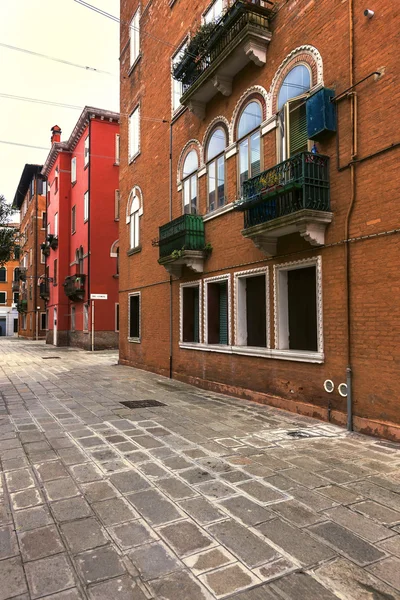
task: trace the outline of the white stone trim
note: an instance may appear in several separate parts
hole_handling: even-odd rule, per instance
[[[115,258],[119,257],[116,251],[118,247],[119,249],[119,239],[118,239],[114,241],[111,247],[110,253],[110,257]],[[73,263],[76,264],[78,263]]]
[[[204,168],[203,148],[200,142],[197,139],[193,138],[186,143],[180,153],[178,161],[177,176],[177,185],[181,184],[182,178],[182,172],[184,159],[188,150],[191,145],[196,145],[198,153],[199,159],[199,165],[198,169]]]
[[[133,292],[128,294],[128,332],[127,330],[128,336],[128,341],[134,343],[141,343],[141,314],[142,310],[141,303],[141,292],[139,291],[137,292]],[[130,330],[130,298],[134,296],[139,296],[139,337],[131,337],[129,336]]]
[[[139,217],[143,215],[143,193],[140,186],[136,185],[134,185],[131,190],[129,194],[127,203],[126,208],[126,224],[130,224],[130,208],[132,201],[133,197],[136,195],[139,199],[140,202]]]
[[[237,143],[235,142],[229,146],[225,149],[225,158],[226,160],[236,155],[237,153]]]
[[[204,296],[203,305],[204,306],[203,315],[204,320],[203,323],[203,334],[204,344],[208,346],[208,329],[207,325],[208,321],[208,284],[226,280],[228,283],[228,289],[227,293],[228,299],[228,344],[220,346],[224,348],[229,348],[232,335],[231,300],[231,273],[226,274],[207,278],[203,279],[204,288],[203,292]]]
[[[269,273],[269,267],[267,266],[257,268],[234,272],[234,342],[235,346],[245,349],[249,346],[240,345],[238,340],[239,336],[239,311],[240,307],[239,296],[239,279],[265,274],[265,292],[266,314],[266,349],[269,349],[271,345],[270,338],[270,296]],[[258,348],[255,350],[263,352],[264,348]]]
[[[208,213],[203,216],[203,222],[206,222],[213,219],[218,217],[233,210],[234,208],[234,204],[235,203],[231,202],[230,203],[218,208],[213,211]]]
[[[261,125],[261,136],[265,135],[269,132],[275,129],[276,129],[277,125],[278,125],[278,121],[275,115],[270,118],[264,121]]]
[[[279,338],[280,334],[279,327],[279,309],[280,297],[278,276],[279,272],[315,266],[316,270],[316,291],[317,329],[317,345],[318,349],[316,353],[310,353],[323,357],[324,353],[323,334],[323,308],[322,285],[322,257],[318,256],[313,258],[283,263],[274,265],[273,272],[274,316],[275,350],[285,354],[299,353],[299,351],[295,351],[279,348]],[[302,350],[299,354],[305,354]]]
[[[270,99],[269,95],[267,91],[263,86],[256,85],[247,89],[241,96],[236,104],[231,118],[229,130],[229,145],[231,146],[236,140],[234,135],[237,119],[243,107],[245,106],[247,98],[251,95],[255,93],[259,93],[263,98],[266,105],[266,114],[268,119],[268,106],[270,103]]]
[[[201,279],[200,280],[183,283],[180,284],[179,297],[179,340],[180,344],[184,344],[183,339],[183,288],[190,287],[199,287],[199,342],[202,343],[203,336],[202,309],[203,303],[203,298],[202,293],[203,283]],[[193,345],[197,345],[198,343],[192,342]]]
[[[218,127],[218,124],[222,124],[225,126],[227,138],[225,143],[229,144],[229,129],[230,125],[229,122],[225,116],[219,115],[212,120],[207,127],[205,133],[203,137],[202,144],[205,153],[208,140],[212,131]]]
[[[268,349],[257,348],[255,347],[233,346],[197,344],[183,343],[179,343],[179,348],[186,350],[195,350],[209,352],[213,352],[234,355],[247,356],[263,358],[284,360],[296,362],[302,362],[320,364],[324,362],[324,354],[316,352]]]
[[[203,168],[199,169],[197,174],[198,178],[199,179],[205,175],[207,174],[207,169],[205,165]]]

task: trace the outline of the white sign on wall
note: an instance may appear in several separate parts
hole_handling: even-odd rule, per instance
[[[108,299],[108,295],[106,294],[91,294],[90,297],[91,300],[96,300],[96,299],[100,300],[103,299],[107,300]]]

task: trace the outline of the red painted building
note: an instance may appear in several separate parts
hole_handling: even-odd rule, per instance
[[[98,349],[117,347],[119,323],[118,287],[119,151],[119,114],[86,106],[67,142],[61,142],[61,130],[57,125],[52,128],[52,146],[42,171],[48,182],[47,211],[47,233],[44,251],[46,258],[45,276],[41,285],[41,296],[47,300],[48,343],[60,346],[67,345]],[[90,300],[91,294],[105,295],[106,299]]]

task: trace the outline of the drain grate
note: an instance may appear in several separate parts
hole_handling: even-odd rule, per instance
[[[119,403],[131,409],[145,408],[152,407],[161,406],[165,406],[167,405],[163,403],[156,400],[144,400],[140,401],[124,401]]]
[[[61,359],[61,357],[57,356],[45,356],[47,357],[42,357],[43,360]]]

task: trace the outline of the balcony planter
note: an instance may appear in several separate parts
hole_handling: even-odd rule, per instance
[[[52,240],[50,241],[50,245],[51,249],[56,250],[58,247],[58,238],[57,236],[53,236]]]

